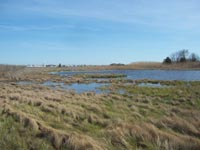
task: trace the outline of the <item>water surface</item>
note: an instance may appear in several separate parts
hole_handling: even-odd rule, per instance
[[[147,87],[160,88],[165,88],[170,86],[163,85],[159,83],[139,83],[138,86],[141,87]]]
[[[58,74],[64,76],[70,76],[82,74],[122,74],[127,75],[127,79],[131,79],[135,80],[139,79],[143,79],[162,80],[173,80],[192,81],[200,81],[200,71],[198,70],[99,70],[95,71],[72,71],[58,72],[54,72],[54,74]]]
[[[101,88],[104,86],[106,86],[110,84],[100,83],[88,83],[90,84],[82,83],[75,83],[67,85],[68,84],[54,82],[48,81],[49,82],[45,82],[41,85],[48,86],[54,88],[60,88],[68,90],[73,90],[80,94],[86,92],[95,92],[96,94],[107,93],[109,92],[105,90],[101,90]]]

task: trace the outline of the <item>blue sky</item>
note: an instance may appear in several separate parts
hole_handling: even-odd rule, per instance
[[[187,49],[200,55],[200,49],[199,45],[200,37],[200,1],[198,0],[107,0],[16,0],[0,0],[0,63],[13,64],[56,64],[60,63],[65,64],[99,64],[122,63],[128,63],[140,61],[162,61],[163,58],[180,49]]]

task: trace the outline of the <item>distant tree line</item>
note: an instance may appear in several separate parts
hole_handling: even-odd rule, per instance
[[[196,54],[194,53],[190,53],[189,50],[185,49],[181,49],[183,50],[180,50],[172,54],[164,59],[163,63],[167,64],[176,63],[191,62],[198,62],[200,61],[200,57]]]
[[[110,64],[110,66],[125,66],[125,64],[119,63],[114,63]]]

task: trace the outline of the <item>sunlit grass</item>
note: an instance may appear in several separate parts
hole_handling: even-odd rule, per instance
[[[200,146],[200,117],[200,98],[200,82],[164,81],[156,81],[145,80],[141,81],[135,81],[135,83],[127,81],[121,81],[115,82],[109,86],[103,88],[105,90],[109,89],[111,93],[105,94],[96,94],[86,93],[80,94],[72,93],[62,90],[57,90],[39,85],[19,85],[11,83],[2,83],[0,86],[0,109],[1,113],[0,118],[0,149],[67,149],[75,150],[84,149],[145,149],[149,150],[158,149],[164,149],[168,150],[173,149],[192,149],[197,150]],[[157,87],[141,87],[137,85],[144,82],[149,83],[158,83],[168,86],[163,88]],[[118,93],[119,89],[125,90],[123,94]]]

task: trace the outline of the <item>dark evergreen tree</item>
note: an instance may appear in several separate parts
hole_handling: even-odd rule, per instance
[[[172,62],[172,60],[168,57],[165,58],[167,59],[164,59],[163,63],[167,64],[171,64]]]

